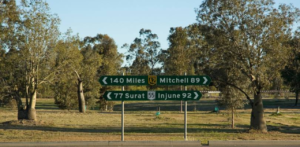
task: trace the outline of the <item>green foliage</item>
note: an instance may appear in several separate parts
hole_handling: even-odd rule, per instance
[[[74,83],[74,79],[70,78],[72,79],[61,79],[61,81],[55,84],[54,88],[55,96],[54,94],[55,103],[59,108],[64,109],[68,109],[78,108],[78,100],[76,90],[76,85],[72,83]]]
[[[22,0],[19,7],[22,13],[20,17],[22,22],[22,26],[20,30],[20,40],[18,43],[18,49],[22,52],[20,57],[24,66],[24,70],[25,70],[22,74],[22,76],[25,81],[24,87],[24,91],[26,98],[26,103],[27,109],[35,109],[36,104],[38,89],[42,84],[50,80],[53,76],[54,65],[48,63],[50,51],[54,48],[57,40],[60,34],[58,27],[60,20],[56,15],[50,13],[50,9],[48,4],[42,0],[33,0],[35,1]]]
[[[0,33],[0,52],[5,53],[2,51],[12,49],[12,48],[16,49],[18,46],[18,42],[20,38],[19,39],[20,32],[15,31],[18,30],[20,30],[22,23],[20,19],[20,16],[21,12],[17,5],[15,0],[4,0],[2,4],[0,4]]]
[[[275,112],[273,113],[269,116],[279,117],[280,116],[284,116],[282,115],[284,114]]]
[[[89,48],[95,51],[100,55],[102,56],[102,63],[98,71],[99,73],[97,74],[102,75],[116,75],[118,70],[119,70],[122,63],[122,54],[118,53],[117,50],[117,45],[116,45],[114,40],[107,35],[105,34],[98,34],[94,37],[85,37],[82,43],[83,45],[82,49],[83,48]]]
[[[292,23],[299,18],[298,17],[299,11],[292,6],[280,5],[278,9],[273,8],[273,1],[269,0],[265,1],[250,0],[244,1],[235,0],[231,1],[215,0],[208,0],[203,2],[198,11],[198,18],[199,24],[208,26],[209,31],[205,32],[207,40],[213,47],[211,51],[218,59],[216,63],[224,61],[222,56],[225,54],[231,55],[233,62],[238,69],[253,82],[253,92],[261,89],[268,85],[271,79],[278,76],[279,72],[278,71],[283,68],[286,62],[286,58],[287,48],[281,44],[289,39]]]
[[[184,75],[184,73],[188,71],[188,70],[191,66],[191,62],[190,51],[188,47],[188,40],[186,30],[180,27],[176,28],[171,28],[170,31],[171,34],[170,35],[168,38],[169,42],[170,42],[170,46],[166,53],[167,53],[164,62],[164,72],[170,75]]]
[[[24,95],[24,92],[22,93],[23,89],[24,90],[23,83],[24,85],[24,80],[22,77],[22,72],[24,71],[22,62],[19,57],[19,51],[11,49],[10,51],[5,54],[4,55],[2,59],[5,59],[1,61],[0,60],[0,65],[2,62],[2,69],[0,66],[0,74],[1,72],[0,79],[0,84],[2,88],[0,88],[0,98],[2,102],[2,106],[7,104],[14,99],[15,99],[21,95]],[[21,105],[21,102],[20,104],[17,105]]]
[[[246,103],[247,105],[247,100],[245,99],[243,94],[241,92],[234,88],[228,85],[223,89],[222,88],[222,93],[221,100],[218,101],[218,104],[221,106],[226,106],[227,109],[234,109],[234,110],[239,108],[243,108]]]
[[[297,105],[298,101],[299,94],[300,90],[300,52],[300,34],[299,30],[294,33],[294,37],[285,44],[290,48],[288,56],[288,63],[285,67],[281,72],[281,75],[284,80],[284,82],[285,84],[290,86],[290,90],[296,93],[296,100],[295,105]]]
[[[139,33],[140,34],[140,38],[135,38],[132,44],[129,45],[124,43],[123,48],[128,48],[128,54],[125,59],[129,62],[131,71],[130,73],[133,75],[143,75],[154,74],[155,70],[155,67],[159,61],[159,58],[158,58],[160,50],[160,44],[157,40],[158,38],[157,34],[152,33],[152,31],[148,29],[141,29]]]
[[[0,7],[0,37],[0,87],[1,85],[0,92],[0,106],[4,106],[14,99],[20,94],[19,89],[21,92],[22,83],[23,79],[21,78],[23,69],[20,58],[20,53],[17,49],[19,40],[18,41],[19,32],[15,31],[20,29],[21,22],[19,17],[21,13],[16,4],[15,0],[4,0]]]
[[[104,94],[106,90],[113,89],[113,87],[100,87],[100,83],[98,81],[99,77],[103,75],[117,75],[121,67],[123,55],[117,52],[117,47],[113,39],[108,36],[109,35],[103,34],[98,34],[94,37],[85,37],[82,43],[82,53],[84,56],[84,63],[86,64],[86,68],[83,74],[87,78],[82,79],[90,79],[85,82],[84,88],[86,92],[86,99],[88,100],[88,104],[92,106],[95,105],[95,102],[99,103],[101,109],[106,109],[108,103],[111,110],[113,106],[113,102],[107,102],[103,99],[102,95]],[[87,76],[91,73],[95,73],[96,71],[96,76]],[[97,98],[100,98],[100,100],[96,101]],[[93,63],[92,65],[91,67],[91,63]]]
[[[52,88],[54,92],[54,96],[55,102],[61,109],[68,109],[77,108],[78,106],[77,86],[76,85],[77,77],[75,73],[74,74],[74,69],[81,71],[81,64],[83,60],[83,57],[79,49],[79,41],[78,36],[72,36],[71,34],[71,30],[67,30],[69,31],[65,33],[65,37],[61,40],[58,41],[55,49],[54,50],[54,56],[53,56],[55,64],[57,70],[55,72],[55,77],[53,80]]]
[[[86,103],[86,105],[90,107],[94,107],[96,104],[97,99],[100,97],[99,89],[101,88],[99,81],[98,83],[99,76],[98,71],[101,65],[103,60],[101,55],[100,55],[95,51],[90,48],[83,48],[82,50],[81,48],[81,53],[83,56],[83,60],[81,63],[82,70],[81,71],[81,77],[83,81],[83,87]]]
[[[197,12],[197,19],[201,27],[203,27],[202,31],[206,41],[208,42],[208,48],[205,50],[210,53],[213,64],[208,68],[214,68],[218,65],[224,65],[223,69],[232,68],[230,72],[237,73],[238,77],[247,78],[250,84],[254,97],[254,102],[251,101],[244,88],[240,83],[234,83],[234,81],[226,81],[225,84],[230,85],[236,88],[240,91],[244,93],[252,105],[251,126],[256,129],[266,130],[266,126],[263,117],[263,110],[262,99],[260,94],[261,90],[269,86],[274,79],[274,78],[279,77],[280,71],[285,66],[287,59],[288,48],[283,44],[291,38],[291,29],[294,22],[299,19],[300,11],[292,6],[281,4],[277,9],[273,7],[274,3],[272,0],[246,0],[242,1],[238,0],[205,0],[200,6]],[[231,66],[227,66],[226,62],[230,62]],[[253,105],[253,103],[258,104],[260,105]]]

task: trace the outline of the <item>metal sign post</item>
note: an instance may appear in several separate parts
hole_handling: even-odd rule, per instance
[[[121,117],[121,141],[124,141],[124,102],[122,99],[122,110],[121,114],[122,112]],[[122,86],[122,91],[124,91],[124,86]],[[124,77],[124,72],[123,75]]]
[[[184,116],[184,140],[187,141],[187,102],[185,99],[185,103]],[[184,90],[187,91],[187,86],[184,86]],[[186,73],[185,74],[186,76]]]
[[[122,133],[121,134],[121,141],[124,141],[124,101],[122,101],[122,108],[121,121],[121,129]],[[124,86],[123,85],[123,87],[124,87]]]
[[[203,95],[198,91],[187,91],[187,85],[209,85],[211,81],[210,76],[189,75],[179,76],[154,75],[142,76],[124,76],[124,72],[122,76],[115,76],[105,75],[100,77],[99,81],[102,86],[122,86],[122,91],[106,91],[103,96],[107,101],[121,101],[122,108],[121,113],[121,141],[124,141],[124,101],[145,101],[151,100],[170,101],[185,101],[184,116],[184,138],[187,142],[187,101],[195,101],[200,99]],[[184,91],[125,91],[124,86],[129,86],[131,85],[140,85],[138,86],[147,85],[152,85],[150,86],[156,85],[160,86],[177,85],[184,85]]]
[[[185,129],[184,134],[184,138],[186,142],[187,140],[187,101],[185,101],[185,105],[184,118],[184,131]]]

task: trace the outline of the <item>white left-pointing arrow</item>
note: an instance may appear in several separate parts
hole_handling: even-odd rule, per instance
[[[103,78],[103,83],[106,84],[108,83],[106,81],[107,77],[106,77]]]
[[[194,99],[197,99],[199,95],[198,96],[197,92],[194,92],[195,96]]]
[[[202,77],[204,78],[204,80],[203,84],[206,84],[207,80],[208,81],[206,77]]]
[[[107,98],[111,100],[110,94],[113,92],[109,92],[107,96]]]

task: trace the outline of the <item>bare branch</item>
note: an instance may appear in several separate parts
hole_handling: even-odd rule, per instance
[[[229,85],[237,89],[245,95],[247,100],[248,100],[252,108],[253,106],[253,102],[247,93],[242,89],[234,84],[230,83],[229,82],[217,79],[215,80],[218,81],[227,85]]]
[[[42,79],[44,80],[40,80],[41,82],[37,84],[41,84],[45,82],[45,80],[46,82],[48,78],[49,78],[56,72],[63,67],[68,63],[70,62],[66,62],[62,64],[55,69],[49,74],[47,74],[49,75],[44,78]]]

